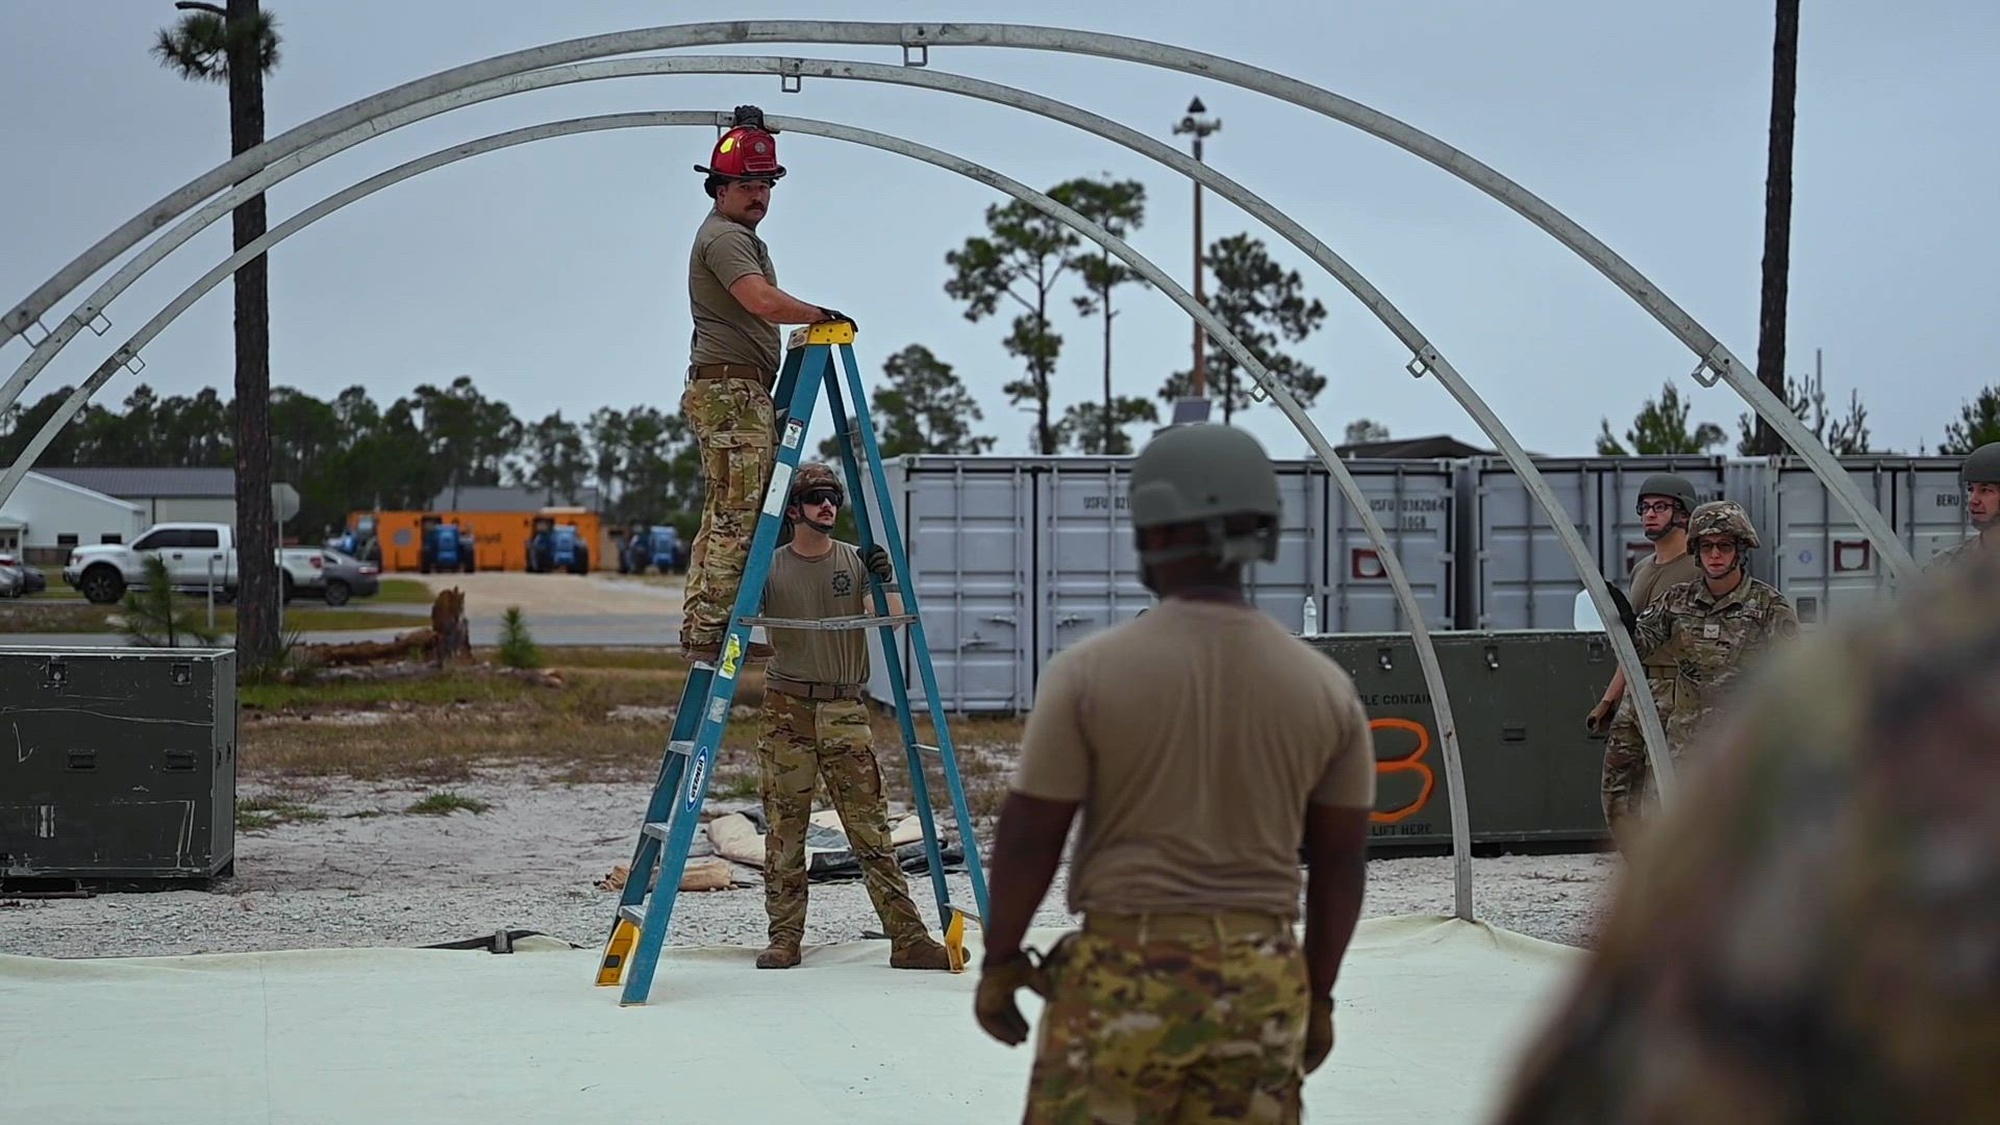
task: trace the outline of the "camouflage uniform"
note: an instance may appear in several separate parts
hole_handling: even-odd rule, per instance
[[[1608,725],[1600,785],[1601,808],[1607,825],[1616,833],[1622,824],[1638,814],[1649,788],[1650,768],[1643,731],[1638,718],[1635,693],[1627,689],[1620,698]],[[1677,677],[1672,662],[1642,660],[1657,713],[1664,717],[1673,710]],[[1699,572],[1688,555],[1679,555],[1661,570],[1673,575]],[[1668,578],[1663,584],[1652,588],[1653,595],[1647,607],[1658,603],[1677,583]]]
[[[685,583],[682,642],[690,648],[720,643],[744,570],[774,458],[775,426],[773,403],[763,384],[750,379],[705,379],[690,381],[681,399],[681,409],[701,451],[704,500],[702,519],[691,545]]]
[[[1983,536],[1976,534],[1934,555],[1925,567],[1926,571],[1943,568],[1975,558],[1983,549]]]
[[[1303,954],[1288,919],[1270,918],[1241,927],[1222,942],[1209,930],[1217,915],[1190,920],[1194,932],[1140,936],[1135,919],[1094,917],[1050,953],[1050,999],[1043,1009],[1029,1085],[1025,1125],[1077,1122],[1297,1122],[1309,984]]]
[[[1877,1121],[1913,1125],[1994,1120],[2000,1087],[2000,745],[2000,556],[1974,551],[1960,565],[1930,573],[1894,603],[1791,645],[1745,683],[1746,704],[1709,735],[1682,794],[1637,851],[1593,954],[1533,1045],[1496,1120],[1501,1125],[1631,1122],[1726,1122],[1736,1125]]]
[[[1673,661],[1671,707],[1660,708],[1670,755],[1678,760],[1709,716],[1726,701],[1731,682],[1776,639],[1796,635],[1799,621],[1788,599],[1777,589],[1745,573],[1736,588],[1719,596],[1710,591],[1705,578],[1676,585],[1640,615],[1631,636],[1642,660]],[[1754,530],[1738,505],[1721,500],[1700,506],[1691,520],[1690,542],[1725,535],[1738,538],[1738,567],[1747,567],[1746,551],[1759,545]]]
[[[872,732],[863,702],[853,699],[809,700],[767,689],[761,706],[764,731],[757,747],[761,770],[760,793],[769,828],[765,841],[765,894],[771,941],[796,945],[803,940],[807,908],[806,836],[818,777],[822,777],[862,872],[867,892],[893,943],[899,947],[928,936],[889,841],[883,777],[871,747]]]

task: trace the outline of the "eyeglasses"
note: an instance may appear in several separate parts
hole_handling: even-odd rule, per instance
[[[1696,549],[1703,554],[1711,553],[1718,554],[1734,553],[1737,545],[1733,540],[1705,540],[1696,544]]]
[[[828,488],[814,488],[798,495],[797,500],[802,506],[811,507],[826,503],[832,503],[838,509],[843,502],[839,491]]]
[[[1645,501],[1638,504],[1638,510],[1642,515],[1657,512],[1672,513],[1677,505],[1672,501]]]

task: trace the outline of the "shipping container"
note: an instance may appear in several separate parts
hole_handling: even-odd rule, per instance
[[[1873,541],[1803,459],[1789,456],[1730,463],[1731,497],[1744,505],[1759,533],[1763,548],[1752,553],[1749,573],[1777,587],[1792,603],[1802,623],[1809,625],[1840,618],[1876,604],[1889,592],[1891,572]],[[1956,460],[1873,455],[1837,457],[1844,472],[1865,500],[1873,504],[1920,564],[1928,558],[1926,544],[1948,539],[1950,527],[1963,516],[1961,509],[1939,506],[1940,480],[1951,482],[1947,492],[1956,499]]]
[[[426,514],[436,514],[446,523],[456,523],[472,535],[477,571],[527,571],[527,547],[537,512],[517,511],[388,511],[371,513],[355,513],[350,519],[366,514],[375,516],[382,549],[383,573],[421,572],[421,520]],[[592,571],[615,565],[615,556],[610,553],[611,540],[598,513],[578,508],[550,508],[542,510],[560,522],[575,525],[583,541],[590,545],[590,566]]]
[[[1555,629],[1568,626],[1576,593],[1584,588],[1576,567],[1540,506],[1504,457],[1478,457],[1462,462],[1458,484],[1460,535],[1461,628],[1484,630]],[[1600,517],[1599,478],[1604,458],[1540,458],[1533,462],[1580,536],[1601,573],[1605,568],[1601,558],[1605,523]]]
[[[964,710],[1017,712],[1031,707],[1035,682],[1050,656],[1100,628],[1132,619],[1155,601],[1141,580],[1128,507],[1130,457],[925,456],[891,459],[885,465],[943,698]],[[1351,507],[1316,459],[1277,464],[1284,506],[1278,559],[1249,567],[1245,582],[1253,602],[1288,629],[1302,630],[1307,598],[1315,599],[1319,630],[1330,632],[1406,627],[1383,567]],[[1430,626],[1448,629],[1453,616],[1452,472],[1448,461],[1358,461],[1345,463],[1388,532]],[[924,707],[905,637],[901,648],[915,708]],[[877,666],[869,691],[875,699],[892,699],[886,672]]]
[[[1962,457],[1910,457],[1898,495],[1895,525],[1899,536],[1920,566],[1927,563],[1938,553],[1955,546],[1974,532],[1967,520],[1964,489],[1959,476]]]

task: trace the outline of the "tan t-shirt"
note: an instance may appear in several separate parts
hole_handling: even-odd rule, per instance
[[[763,600],[763,615],[776,618],[817,619],[873,613],[866,569],[855,546],[834,539],[830,552],[816,560],[803,559],[788,545],[775,550]],[[867,682],[870,668],[865,632],[857,629],[825,630],[768,628],[773,653],[766,674],[806,683],[857,685]]]
[[[1694,580],[1702,576],[1693,554],[1689,551],[1666,563],[1660,565],[1650,553],[1634,564],[1629,583],[1629,598],[1636,612],[1642,613],[1669,590],[1680,583]],[[1675,660],[1654,658],[1642,661],[1645,665],[1653,667],[1677,667]]]
[[[1372,809],[1376,785],[1373,743],[1365,710],[1345,670],[1252,607],[1170,598],[1142,616],[1085,638],[1055,655],[1039,680],[1012,788],[1030,797],[1082,801],[1082,825],[1068,875],[1068,906],[1075,912],[1180,912],[1244,909],[1296,917],[1300,887],[1299,859],[1307,802]]]
[[[781,350],[779,328],[744,308],[729,291],[729,286],[748,274],[759,273],[775,286],[776,273],[765,243],[751,229],[712,210],[698,227],[690,253],[689,294],[694,327],[690,362],[693,366],[725,363],[746,364],[774,374],[780,366]]]

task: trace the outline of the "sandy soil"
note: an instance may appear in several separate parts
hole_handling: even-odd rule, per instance
[[[617,864],[628,862],[646,792],[645,784],[551,783],[533,771],[484,771],[448,791],[489,805],[484,811],[426,815],[403,811],[438,790],[416,783],[325,782],[306,792],[289,782],[287,794],[325,817],[238,834],[236,877],[209,890],[103,895],[86,899],[10,899],[0,895],[0,953],[46,956],[110,956],[378,945],[413,946],[475,938],[505,928],[537,931],[589,948],[602,943],[618,894],[596,886]],[[1542,939],[1586,944],[1616,860],[1602,855],[1492,858],[1474,861],[1475,909],[1480,919]],[[755,869],[738,867],[736,888],[680,895],[668,940],[675,945],[763,945],[762,883]],[[1452,887],[1449,858],[1379,860],[1371,864],[1366,914],[1449,913]],[[857,939],[879,926],[859,882],[812,885],[807,940],[816,943]],[[1060,879],[1045,902],[1038,924],[1066,924]],[[928,915],[934,899],[926,876],[912,877],[912,892]],[[954,898],[971,902],[969,879],[961,873],[947,878]],[[246,801],[260,794],[245,784]]]

